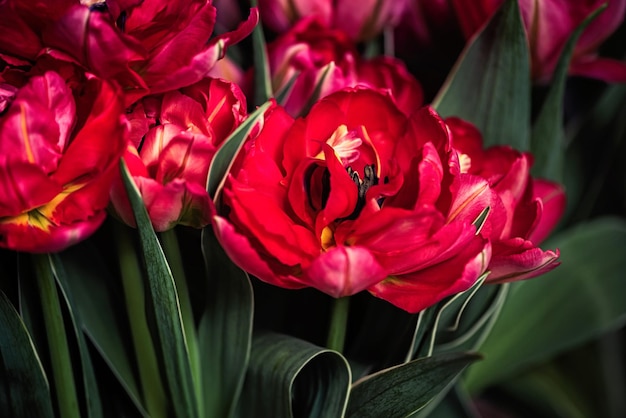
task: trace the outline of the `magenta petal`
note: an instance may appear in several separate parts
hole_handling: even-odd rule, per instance
[[[196,55],[187,63],[178,67],[170,67],[162,73],[153,73],[149,67],[145,76],[146,83],[150,86],[150,92],[153,94],[160,93],[180,88],[194,83],[206,76],[217,61],[223,54],[223,45],[219,43],[211,46]]]
[[[4,217],[16,216],[24,212],[31,210],[48,202],[62,191],[62,187],[51,179],[41,171],[40,167],[26,163],[14,162],[8,164],[0,162],[0,219]]]
[[[360,247],[351,247],[339,246],[333,248],[317,257],[305,272],[305,276],[309,285],[336,298],[353,295],[383,280],[387,275],[386,270],[378,263],[376,259],[367,249]]]
[[[534,246],[532,242],[524,240],[520,238],[515,238],[505,241],[498,242],[493,244],[493,255],[488,268],[491,272],[487,279],[488,283],[501,283],[532,278],[552,270],[560,264],[558,261],[559,253],[558,249],[554,251],[544,251]]]
[[[197,11],[187,25],[170,40],[166,43],[161,45],[150,53],[150,60],[145,70],[147,75],[161,77],[165,76],[179,68],[187,66],[191,59],[201,51],[211,35],[215,24],[216,15],[216,11],[215,7],[208,3],[203,7]]]
[[[127,70],[130,64],[145,58],[145,53],[140,44],[130,37],[118,30],[106,14],[91,11],[86,7],[77,5],[72,8],[57,22],[45,30],[43,35],[45,43],[67,53],[102,77],[113,77]]]
[[[250,8],[250,13],[246,21],[241,22],[235,30],[222,34],[215,38],[210,41],[214,42],[220,40],[224,40],[227,47],[235,44],[239,42],[250,34],[259,22],[259,13],[257,7]]]
[[[565,210],[566,204],[566,198],[565,191],[561,185],[546,180],[538,179],[533,180],[533,196],[540,200],[542,209],[540,218],[534,229],[527,239],[536,245],[540,244],[544,239],[548,237],[559,221]]]
[[[135,177],[134,179],[137,184],[151,221],[156,231],[166,231],[179,224],[200,228],[204,227],[210,222],[209,213],[209,198],[204,188],[198,185],[178,179],[163,185],[149,178]]]
[[[53,173],[57,168],[66,146],[70,131],[74,124],[74,103],[71,92],[67,87],[63,79],[57,74],[53,72],[48,72],[44,75],[32,78],[27,85],[18,91],[14,101],[0,122],[0,129],[2,137],[0,144],[0,161],[7,160],[28,162],[39,167],[39,169],[47,174]]]
[[[410,313],[416,313],[438,302],[446,297],[469,289],[485,270],[491,256],[491,247],[488,241],[479,236],[475,236],[473,240],[464,247],[459,253],[449,260],[426,269],[409,274],[390,277],[368,289],[374,296],[381,298]]]
[[[597,58],[596,57],[589,59],[581,59],[574,61],[570,67],[569,72],[570,75],[576,75],[594,78],[610,83],[622,83],[626,82],[626,62],[608,58]]]
[[[0,221],[0,247],[8,248],[13,250],[37,253],[57,252],[85,239],[94,233],[102,223],[106,216],[106,211],[100,210],[93,216],[83,221],[66,224],[56,225],[48,230],[41,229],[32,225],[13,222],[6,222]]]
[[[271,260],[264,260],[252,246],[247,238],[236,231],[234,226],[225,219],[218,216],[214,216],[211,223],[216,236],[218,240],[231,260],[238,266],[245,271],[253,275],[264,282],[288,289],[299,289],[309,286],[308,283],[304,282],[289,272],[279,263],[274,263],[272,267],[278,267],[279,271],[274,271],[270,266]]]

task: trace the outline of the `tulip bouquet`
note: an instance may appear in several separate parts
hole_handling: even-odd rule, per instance
[[[622,324],[626,316],[623,248],[626,244],[624,145],[625,65],[623,61],[626,1],[434,0],[258,0],[258,4],[231,0],[61,0],[56,2],[0,1],[0,417],[361,417],[622,416],[626,411],[619,388],[626,390]]]

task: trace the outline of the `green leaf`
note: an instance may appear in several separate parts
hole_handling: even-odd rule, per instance
[[[516,283],[491,333],[484,343],[481,350],[485,355],[486,361],[469,369],[466,383],[471,390],[475,391],[506,378],[535,363],[548,359],[561,352],[599,335],[626,322],[626,305],[624,301],[626,282],[623,278],[623,273],[626,269],[626,259],[623,251],[626,246],[626,221],[615,218],[606,218],[593,221],[565,231],[545,245],[546,248],[560,248],[562,264],[554,270],[537,279]]]
[[[80,409],[77,394],[74,374],[75,364],[72,362],[65,325],[65,320],[59,298],[56,284],[48,254],[31,254],[36,278],[36,285],[42,310],[46,334],[48,355],[50,360],[50,364],[59,414],[65,418],[80,418]]]
[[[529,57],[526,37],[517,2],[513,0],[507,0],[484,29],[466,48],[432,104],[443,117],[458,116],[475,124],[482,132],[485,146],[506,144],[520,150],[528,150],[530,139],[530,74]]]
[[[67,307],[71,323],[78,346],[78,350],[80,358],[80,363],[82,367],[82,378],[87,416],[93,418],[103,417],[102,405],[95,374],[85,338],[82,329],[83,324],[81,316],[71,290],[68,285],[67,275],[59,257],[55,255],[50,255],[50,262],[57,282],[60,288]]]
[[[207,183],[207,190],[210,196],[217,202],[222,187],[225,181],[227,175],[235,159],[242,147],[246,139],[250,134],[254,127],[264,116],[265,111],[269,108],[272,102],[267,102],[259,107],[252,113],[248,117],[223,143],[214,156],[209,168]]]
[[[255,87],[253,104],[258,106],[268,101],[273,95],[270,70],[268,61],[266,43],[261,22],[259,21],[252,33],[252,43],[254,66],[254,81]],[[251,7],[257,7],[257,0],[251,0]]]
[[[333,73],[336,63],[333,60],[321,69],[320,75],[315,87],[311,96],[304,106],[300,112],[298,116],[303,116],[307,115],[312,107],[321,97],[322,88],[327,79]]]
[[[75,308],[80,314],[83,330],[101,356],[120,383],[142,416],[148,416],[142,405],[137,383],[134,376],[129,353],[131,349],[128,343],[130,337],[125,329],[121,327],[115,313],[118,309],[115,295],[111,283],[114,279],[108,267],[95,247],[91,246],[87,241],[78,246],[74,246],[57,255],[64,267],[66,272],[64,278],[65,284],[71,291],[74,297]]]
[[[169,267],[152,225],[149,217],[138,190],[123,160],[119,164],[122,177],[134,214],[139,233],[141,247],[143,252],[148,282],[146,295],[147,301],[147,309],[151,310],[156,324],[156,335],[154,339],[155,347],[163,363],[170,396],[176,416],[180,418],[189,418],[198,417],[198,406],[196,400],[186,343],[175,284]]]
[[[535,416],[542,416],[576,418],[582,418],[594,416],[611,416],[605,411],[604,413],[590,405],[586,396],[590,396],[590,393],[581,392],[575,385],[579,379],[564,377],[554,365],[548,363],[520,376],[506,381],[500,389],[509,398],[513,398],[520,404],[524,405],[524,410]],[[577,375],[590,379],[590,375]],[[593,362],[593,367],[597,367],[597,363]]]
[[[412,345],[407,360],[431,355],[436,352],[476,350],[491,329],[504,302],[507,286],[498,287],[490,286],[486,287],[482,286],[489,273],[484,273],[471,288],[447,299],[420,313]]]
[[[14,307],[4,293],[0,291],[0,345],[0,417],[27,418],[33,417],[54,418],[50,389],[41,363],[33,343],[25,326]]]
[[[532,175],[562,182],[565,146],[564,142],[565,138],[563,127],[563,101],[569,63],[577,41],[583,31],[607,5],[605,3],[588,16],[571,35],[562,52],[553,76],[552,83],[544,103],[532,129],[531,148],[535,161],[532,170]]]
[[[400,417],[410,415],[423,408],[452,382],[467,366],[482,357],[474,353],[444,353],[420,359],[381,371],[357,381],[351,389],[346,417]]]
[[[289,336],[271,333],[265,333],[254,336],[249,367],[240,404],[240,416],[292,417],[296,416],[328,418],[341,417],[345,410],[351,378],[351,373],[347,362],[343,356],[337,352],[316,346],[305,341]]]
[[[453,389],[445,393],[441,400],[436,399],[416,414],[411,417],[420,418],[479,418],[480,414],[474,407],[472,400],[460,384],[456,384]]]
[[[505,284],[495,286],[496,290],[488,304],[482,304],[478,302],[478,309],[482,309],[480,316],[476,320],[471,320],[472,316],[467,315],[469,320],[464,321],[465,325],[461,328],[460,324],[464,319],[462,315],[465,310],[460,312],[453,326],[450,330],[450,335],[446,335],[446,341],[438,343],[435,348],[435,352],[463,351],[464,350],[477,350],[488,336],[497,320],[506,300],[509,288],[509,284]]]
[[[233,264],[220,246],[210,229],[205,229],[202,234],[203,249],[208,275],[208,283],[206,309],[201,319],[198,332],[203,384],[204,389],[203,396],[207,416],[226,417],[232,416],[241,391],[250,354],[253,312],[253,299],[252,288],[247,274]]]

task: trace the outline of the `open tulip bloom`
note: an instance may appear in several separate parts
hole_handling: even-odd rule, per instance
[[[624,214],[624,171],[612,162],[625,159],[623,143],[609,137],[623,131],[624,90],[605,83],[625,80],[624,44],[613,40],[624,32],[625,0],[585,1],[259,0],[251,4],[226,0],[64,0],[56,2],[0,1],[0,416],[23,418],[197,417],[342,417],[467,416],[521,416],[548,416],[557,409],[573,416],[621,416],[620,402],[567,401],[590,386],[599,366],[585,371],[590,381],[580,387],[553,357],[624,323],[626,221],[620,216],[597,219],[602,214]],[[544,393],[533,386],[553,387],[565,381],[560,389]]]

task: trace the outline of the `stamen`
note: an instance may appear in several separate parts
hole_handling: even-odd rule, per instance
[[[365,196],[370,187],[378,184],[379,180],[377,176],[374,164],[364,166],[364,179],[360,178],[359,174],[350,167],[346,169],[358,189],[358,198],[356,206],[353,212],[347,217],[339,220],[347,220],[356,219],[365,205],[366,201]]]

